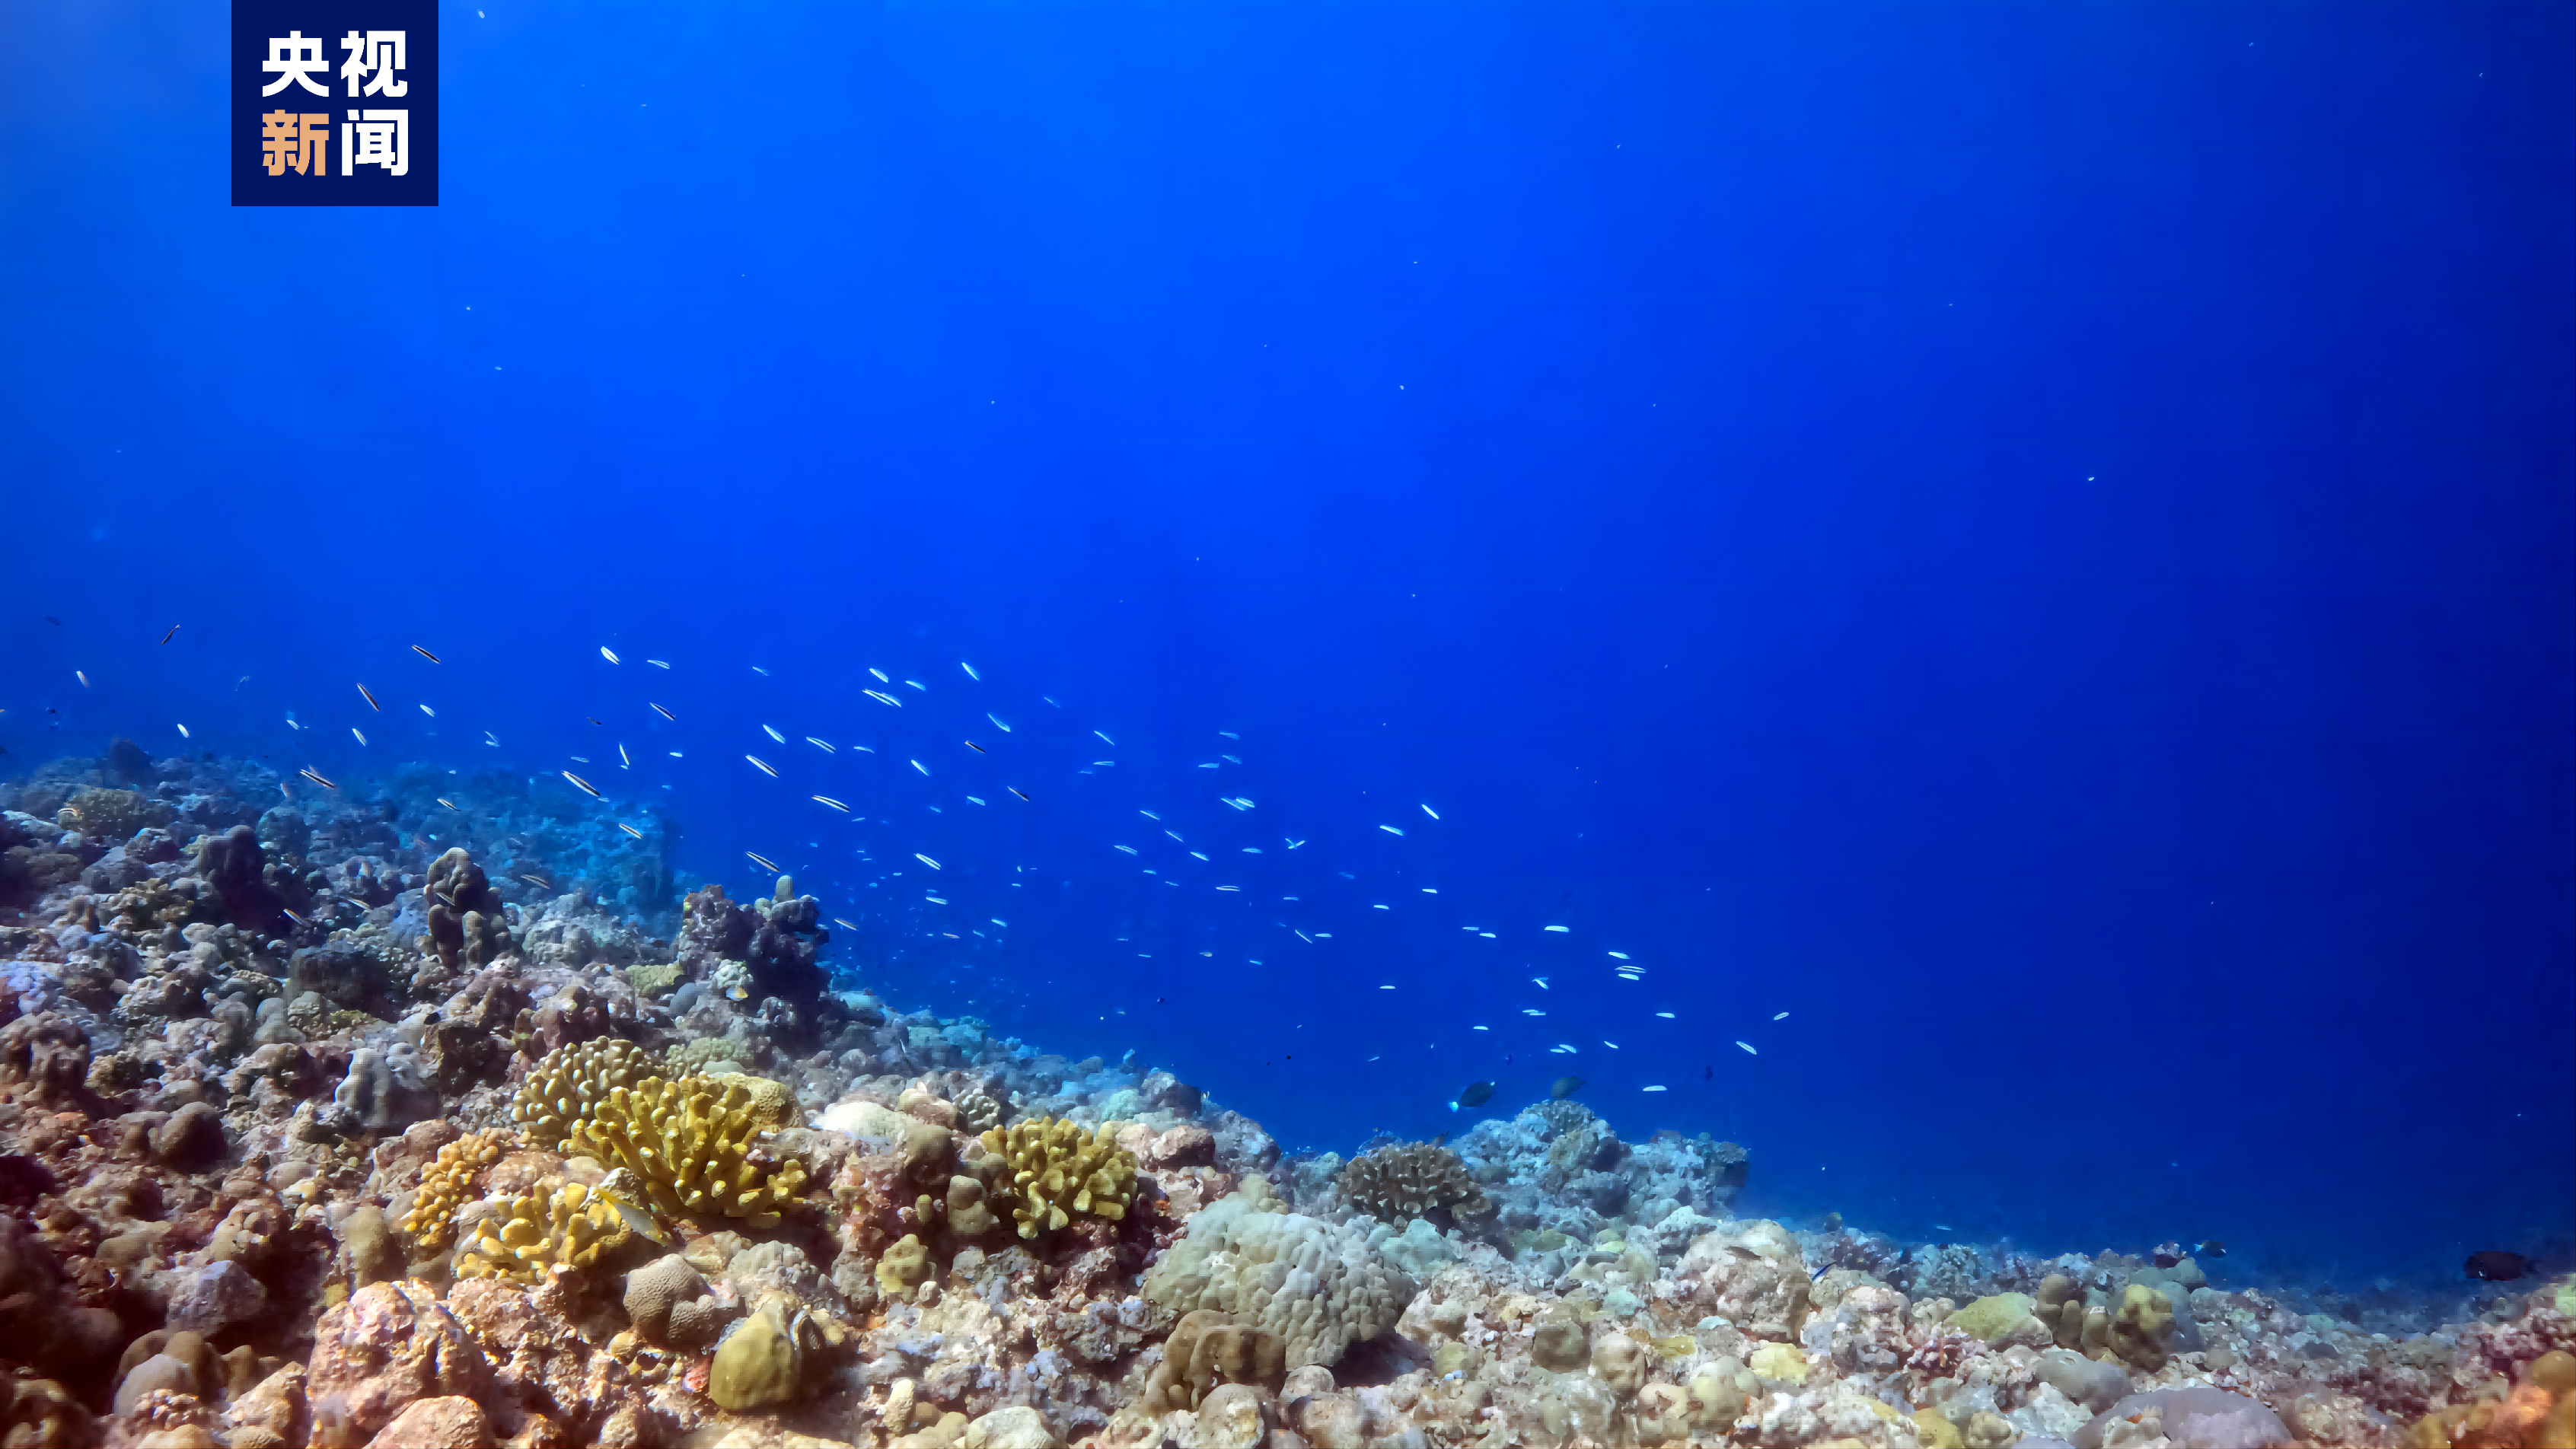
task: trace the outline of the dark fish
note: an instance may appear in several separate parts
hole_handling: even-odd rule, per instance
[[[1010,789],[1012,793],[1025,801],[1032,801],[1032,797],[1026,792],[1021,790],[1016,787],[1005,787]]]
[[[1470,1084],[1458,1094],[1454,1106],[1461,1109],[1481,1106],[1493,1098],[1496,1088],[1492,1081],[1480,1080]]]
[[[676,715],[666,708],[656,703],[648,702],[649,707],[661,714],[667,719],[676,721]]]
[[[164,645],[171,641],[180,626],[179,624],[174,623],[164,637],[164,639],[160,642]]]
[[[376,699],[363,683],[359,683],[355,686],[373,709],[381,713],[381,707]]]
[[[1445,1146],[1447,1135],[1446,1131],[1436,1135],[1431,1144],[1434,1147],[1440,1147]]]
[[[2197,1257],[2221,1258],[2226,1255],[2226,1245],[2220,1240],[2203,1240],[2195,1245],[2194,1252]]]
[[[756,853],[747,850],[743,852],[753,861],[769,871],[776,873],[782,872],[782,868],[772,861]]]
[[[443,662],[438,656],[424,648],[415,644],[409,647],[425,659],[435,664]]]
[[[299,774],[326,788],[337,789],[337,784],[309,768],[299,769]]]
[[[1704,1066],[1703,1073],[1703,1079],[1704,1081],[1713,1079],[1713,1066]]]
[[[972,749],[979,753],[988,753],[983,747],[970,740],[964,741],[968,748]]]
[[[53,616],[45,616],[47,623],[60,627],[61,621],[57,618]]]
[[[561,771],[562,777],[595,798],[604,798],[598,789],[585,780],[569,771]]]
[[[2515,1280],[2524,1276],[2532,1270],[2530,1260],[2522,1254],[2498,1250],[2488,1250],[2472,1254],[2467,1259],[2464,1266],[2467,1276],[2481,1280],[2498,1282]]]
[[[604,723],[596,718],[584,716],[591,724],[598,726]]]
[[[519,878],[528,883],[541,889],[551,889],[551,883],[537,876],[530,874],[522,874]]]
[[[1570,1075],[1556,1079],[1551,1085],[1550,1094],[1552,1100],[1563,1100],[1569,1098],[1587,1084],[1584,1078]]]

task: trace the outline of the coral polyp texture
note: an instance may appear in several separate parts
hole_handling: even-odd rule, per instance
[[[739,1219],[758,1227],[776,1227],[782,1208],[795,1200],[808,1175],[801,1161],[769,1150],[772,1098],[733,1078],[688,1077],[672,1082],[654,1076],[631,1088],[616,1087],[567,1135],[567,1146],[631,1172],[649,1204],[674,1218]]]
[[[1445,1144],[1297,1153],[1164,1070],[1066,1056],[817,975],[822,931],[789,881],[748,905],[707,886],[682,897],[643,822],[533,794],[526,778],[416,768],[289,801],[264,766],[121,747],[0,789],[0,1444],[125,1449],[345,1449],[421,1445],[738,1445],[748,1449],[1143,1449],[1169,1445],[1397,1449],[1926,1449],[2576,1445],[2576,1279],[2474,1284],[2415,1300],[2221,1281],[2228,1263],[2137,1243],[2042,1258],[2003,1244],[1910,1243],[1845,1222],[1738,1215],[1752,1165],[1742,1145],[1671,1131],[1631,1134],[1572,1099],[1470,1123]]]
[[[1116,1222],[1124,1218],[1136,1188],[1137,1160],[1114,1141],[1114,1123],[1088,1128],[1073,1120],[1039,1118],[984,1132],[981,1143],[1002,1159],[1007,1177],[998,1191],[1019,1236],[1028,1240],[1067,1226],[1078,1215]]]

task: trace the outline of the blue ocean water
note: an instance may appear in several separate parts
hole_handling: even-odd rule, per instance
[[[673,838],[674,881],[766,890],[756,851],[823,899],[843,978],[1064,1052],[1160,1062],[1303,1148],[1462,1129],[1459,1089],[1491,1079],[1504,1112],[1568,1074],[1623,1134],[1715,1132],[1751,1148],[1749,1210],[2064,1251],[2221,1237],[2235,1273],[2342,1282],[2450,1277],[2471,1249],[2576,1258],[2576,445],[2576,32],[2566,7],[2524,5],[528,5],[443,7],[444,203],[434,211],[229,208],[223,12],[179,4],[0,5],[0,775],[126,736],[359,782],[417,761],[591,809],[564,770]]]

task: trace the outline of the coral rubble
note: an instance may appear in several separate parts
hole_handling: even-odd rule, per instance
[[[287,792],[267,770],[206,758],[153,761],[125,742],[104,759],[60,761],[0,794],[0,1236],[0,1443],[147,1449],[460,1444],[949,1449],[1418,1446],[2029,1446],[2576,1444],[2576,1282],[2488,1297],[2465,1323],[2401,1325],[2218,1286],[2181,1250],[2039,1260],[1963,1243],[1909,1246],[1850,1228],[1735,1216],[1750,1164],[1741,1146],[1667,1132],[1634,1142],[1570,1099],[1479,1122],[1446,1146],[1383,1141],[1352,1158],[1295,1153],[1167,1073],[1063,1057],[830,982],[814,903],[787,882],[748,906],[707,885],[677,901],[655,841],[600,817],[547,815],[511,783],[398,772],[376,792]]]

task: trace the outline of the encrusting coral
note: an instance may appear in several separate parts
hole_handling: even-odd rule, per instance
[[[631,1087],[614,1087],[589,1117],[575,1125],[567,1140],[572,1149],[590,1153],[633,1174],[652,1207],[668,1216],[740,1219],[757,1228],[777,1225],[783,1208],[797,1197],[807,1177],[802,1162],[793,1157],[773,1158],[762,1145],[770,1132],[756,1111],[764,1099],[737,1079],[692,1077],[674,1082],[655,1077]]]
[[[510,1117],[533,1146],[549,1150],[560,1148],[575,1125],[591,1116],[616,1088],[633,1086],[662,1072],[655,1055],[632,1042],[614,1038],[605,1038],[563,1046],[547,1053],[528,1074],[511,1104]]]
[[[1137,1164],[1134,1156],[1115,1144],[1113,1122],[1091,1130],[1066,1119],[1038,1118],[985,1132],[979,1140],[1002,1158],[1010,1178],[996,1193],[1024,1240],[1067,1225],[1077,1213],[1117,1222],[1124,1218],[1135,1191]]]
[[[1355,1157],[1343,1170],[1339,1180],[1344,1196],[1355,1206],[1381,1220],[1400,1226],[1420,1217],[1476,1219],[1486,1214],[1490,1206],[1461,1159],[1443,1146],[1416,1143],[1390,1146]]]
[[[472,1181],[499,1160],[507,1149],[504,1140],[495,1134],[470,1133],[441,1148],[432,1163],[423,1169],[420,1187],[400,1226],[424,1251],[435,1252],[445,1250],[454,1240],[454,1214],[458,1208],[478,1195]]]

